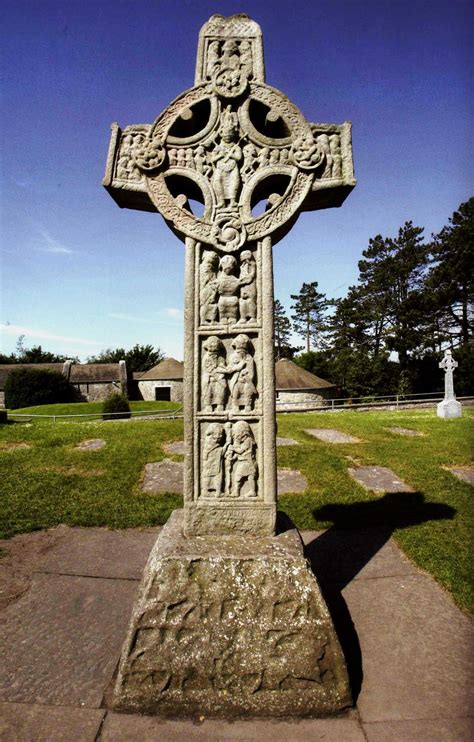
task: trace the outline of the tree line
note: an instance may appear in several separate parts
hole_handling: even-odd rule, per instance
[[[395,237],[376,236],[371,239],[358,264],[359,278],[342,299],[331,299],[319,291],[317,281],[302,284],[299,294],[292,294],[291,317],[287,316],[281,301],[275,300],[275,350],[277,358],[289,357],[308,370],[335,383],[343,395],[353,396],[434,391],[442,389],[443,375],[438,366],[444,350],[450,347],[459,365],[456,374],[456,390],[459,395],[473,392],[472,367],[474,356],[472,340],[474,320],[474,197],[455,210],[444,228],[427,242],[424,238],[424,229],[408,221],[399,230]],[[291,342],[293,332],[304,341],[304,346],[294,347]]]

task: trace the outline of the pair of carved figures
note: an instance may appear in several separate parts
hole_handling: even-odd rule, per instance
[[[204,250],[199,270],[200,298],[200,319],[201,325],[218,322],[231,324],[252,322],[256,321],[257,307],[256,263],[251,250],[243,250],[240,256],[240,271],[237,277],[238,262],[234,256],[227,254],[220,258],[214,251]]]
[[[203,450],[202,485],[202,496],[207,497],[257,497],[256,487],[257,469],[255,452],[256,444],[250,425],[245,421],[241,420],[233,424],[210,423],[206,429]]]
[[[226,364],[225,350],[221,340],[216,336],[209,336],[203,344],[202,377],[202,408],[204,413],[217,412],[224,412],[230,394],[231,411],[235,413],[252,411],[257,391],[255,384],[255,362],[250,352],[251,342],[247,335],[240,334],[233,339],[231,345],[233,350],[229,355]]]

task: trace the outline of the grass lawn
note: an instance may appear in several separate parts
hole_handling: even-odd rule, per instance
[[[278,415],[278,435],[296,439],[301,445],[278,448],[278,465],[301,470],[309,482],[307,493],[283,495],[278,503],[301,529],[331,528],[355,529],[374,526],[393,536],[405,552],[416,564],[429,572],[450,591],[460,606],[474,611],[470,561],[474,493],[471,486],[456,479],[444,466],[469,465],[473,447],[474,409],[464,408],[462,419],[440,420],[434,410],[401,410],[397,412],[354,412]],[[148,421],[114,422],[90,421],[80,423],[41,421],[0,426],[0,517],[1,535],[6,537],[63,523],[73,526],[105,526],[120,528],[164,523],[173,509],[181,505],[182,498],[175,494],[158,495],[142,494],[138,487],[144,464],[165,458],[162,443],[183,438],[182,420],[154,420]],[[348,466],[372,464],[389,467],[415,491],[385,496],[368,492],[351,479],[347,471]],[[360,443],[335,445],[316,440],[305,433],[304,428],[336,428],[360,438]],[[104,449],[93,451],[77,451],[73,446],[87,438],[103,438],[108,443]],[[390,433],[387,428],[394,425],[415,429],[425,434],[421,437],[407,438]]]
[[[102,415],[103,402],[79,402],[73,403],[42,405],[16,409],[8,411],[10,418],[14,418],[15,414],[44,415],[68,415],[95,414],[96,418],[92,417],[87,419],[101,419]],[[178,409],[182,407],[181,403],[158,401],[128,401],[132,411],[158,411]],[[80,418],[76,421],[83,422]]]

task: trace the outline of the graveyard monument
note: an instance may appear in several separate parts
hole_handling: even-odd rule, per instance
[[[450,349],[446,350],[443,358],[438,366],[445,371],[445,397],[437,406],[437,416],[443,418],[456,418],[462,416],[462,407],[460,402],[456,398],[454,390],[453,373],[458,364],[452,356],[452,353]]]
[[[213,15],[200,31],[194,85],[176,98],[152,123],[124,127],[113,124],[104,185],[120,207],[159,212],[185,246],[185,320],[184,375],[185,457],[183,510],[175,511],[160,534],[147,563],[122,654],[114,695],[115,708],[167,715],[314,715],[332,713],[351,703],[345,662],[320,589],[306,562],[298,531],[284,528],[276,506],[275,404],[272,246],[290,230],[300,212],[341,205],[354,186],[350,124],[311,124],[285,95],[265,83],[262,37],[259,26],[246,15]]]

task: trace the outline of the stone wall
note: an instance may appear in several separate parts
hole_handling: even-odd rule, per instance
[[[299,410],[310,409],[317,405],[322,405],[326,404],[325,394],[327,394],[326,390],[310,391],[305,391],[297,390],[293,391],[289,390],[277,391],[276,398],[276,407],[277,411]]]
[[[142,399],[146,401],[155,401],[155,387],[170,387],[170,401],[175,402],[183,402],[183,380],[146,380],[144,381],[139,381],[138,386]]]
[[[118,382],[103,382],[99,383],[88,383],[74,384],[74,386],[79,392],[86,402],[104,401],[109,395],[116,393],[121,393],[123,392],[121,384]]]

